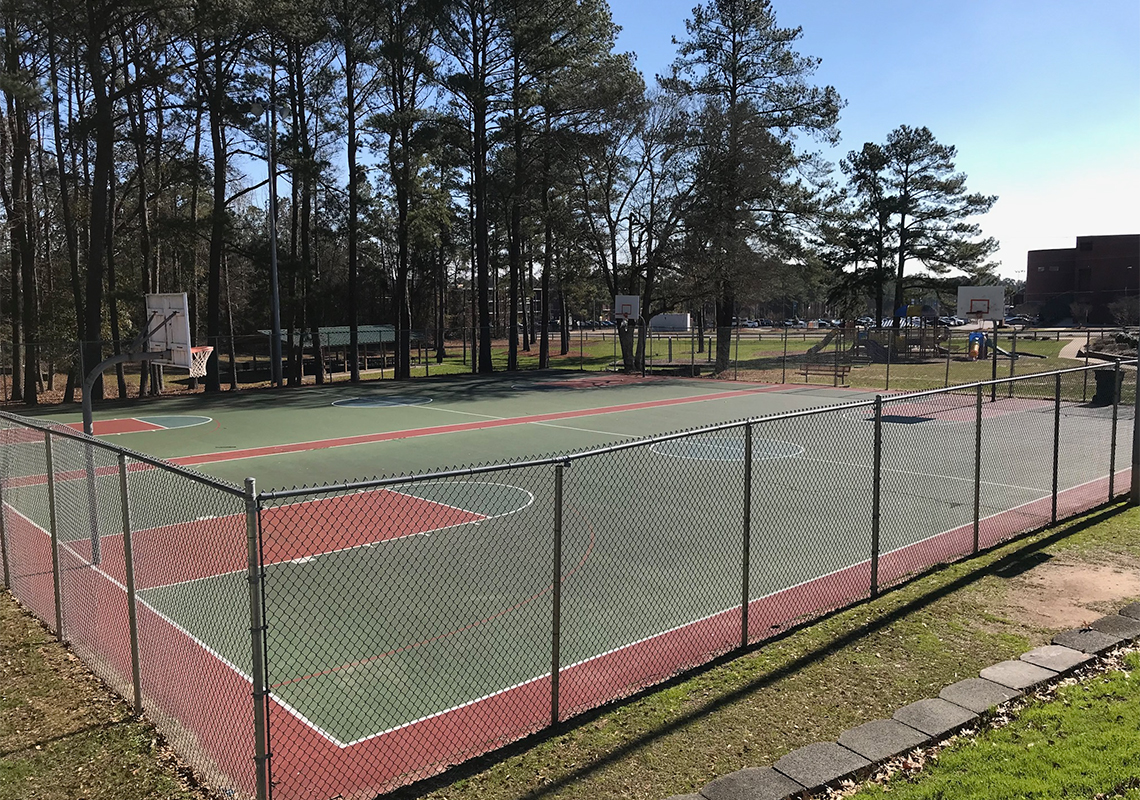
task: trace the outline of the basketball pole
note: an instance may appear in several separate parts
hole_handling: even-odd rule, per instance
[[[996,402],[997,361],[998,352],[997,339],[998,335],[997,320],[993,319],[993,335],[991,360],[992,362],[990,396],[990,402]]]
[[[1133,436],[1130,496],[1130,504],[1135,505],[1140,505],[1140,324],[1137,326],[1137,347],[1136,382],[1134,402]],[[1140,301],[1140,293],[1138,293],[1138,301]]]

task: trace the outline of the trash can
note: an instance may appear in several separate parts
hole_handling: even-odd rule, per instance
[[[1102,368],[1094,370],[1095,384],[1095,392],[1091,402],[1095,405],[1111,405],[1119,399],[1123,380],[1123,372],[1117,369]]]

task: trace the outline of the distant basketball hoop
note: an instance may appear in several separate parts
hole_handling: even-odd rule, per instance
[[[640,298],[636,295],[616,295],[614,299],[615,319],[627,322],[632,319],[637,320],[640,315]]]
[[[209,346],[193,347],[189,322],[188,297],[185,292],[149,294],[145,297],[146,319],[138,335],[121,353],[111,356],[93,368],[84,378],[82,397],[84,432],[92,436],[93,430],[91,391],[97,378],[112,365],[129,362],[147,362],[187,370],[193,378],[205,377],[209,359],[215,348]]]

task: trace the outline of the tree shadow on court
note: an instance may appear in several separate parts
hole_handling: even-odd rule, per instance
[[[682,731],[709,715],[746,699],[755,693],[789,678],[813,663],[841,651],[987,576],[1013,577],[1051,558],[1045,551],[1055,543],[1125,512],[1129,506],[1121,503],[1106,503],[1087,512],[1090,516],[1041,538],[1027,542],[1017,550],[990,563],[978,566],[962,576],[853,629],[742,686],[698,705],[645,734],[623,744],[530,792],[520,796],[520,800],[541,800],[628,758],[662,738]],[[613,711],[690,680],[837,615],[858,608],[945,570],[950,565],[944,563],[915,574],[881,592],[877,598],[869,598],[811,619],[743,648],[736,649],[707,663],[627,697],[586,712],[493,752],[458,765],[438,775],[398,789],[385,796],[394,800],[414,800],[462,779],[471,777],[543,743],[587,725]],[[954,563],[966,562],[1046,531],[1053,526],[1047,524]]]
[[[388,379],[367,379],[355,384],[347,381],[278,388],[268,387],[248,387],[235,391],[121,398],[109,397],[94,403],[95,412],[130,411],[132,417],[144,413],[180,413],[195,409],[209,409],[233,411],[261,409],[271,410],[277,404],[297,411],[325,407],[344,397],[385,396],[428,396],[439,403],[487,399],[519,398],[545,382],[562,381],[616,373],[565,369],[501,371],[487,375],[450,374],[400,381]],[[79,411],[79,403],[34,407],[6,406],[4,410],[50,419],[59,415],[71,415]]]

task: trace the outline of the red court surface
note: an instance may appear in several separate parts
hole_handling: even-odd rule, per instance
[[[376,490],[262,509],[261,524],[268,529],[288,531],[288,536],[275,537],[273,545],[262,554],[266,565],[328,554],[332,542],[339,551],[483,520],[484,515],[389,490]],[[137,589],[142,590],[247,570],[248,564],[245,515],[230,515],[183,522],[132,532]],[[101,568],[116,581],[125,582],[124,539],[119,532],[101,537]],[[90,560],[91,547],[89,539],[68,544],[79,557]],[[322,524],[321,515],[337,523],[334,531]]]
[[[124,418],[122,419],[97,420],[93,421],[93,435],[102,436],[129,433],[164,430],[163,426],[132,418]],[[70,423],[66,426],[83,433],[83,422]]]

